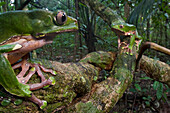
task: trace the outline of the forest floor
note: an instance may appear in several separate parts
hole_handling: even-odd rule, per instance
[[[154,80],[150,79],[147,79],[146,75],[142,72],[138,72],[140,73],[135,74],[135,79],[131,85],[126,91],[123,96],[119,101],[113,108],[110,112],[111,113],[134,113],[132,112],[141,113],[170,113],[170,101],[169,103],[170,97],[170,93],[165,93],[167,97],[167,100],[163,95],[158,101],[157,96],[157,91],[153,89]],[[164,91],[167,90],[164,85]],[[139,85],[136,85],[137,84]]]

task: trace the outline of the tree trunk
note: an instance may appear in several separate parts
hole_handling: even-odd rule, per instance
[[[15,3],[15,10],[17,10],[19,8],[20,4],[19,5],[19,0],[15,0],[14,5]]]
[[[92,26],[90,25],[86,26],[89,27],[85,30],[87,30],[87,33],[85,35],[85,39],[86,45],[88,48],[88,53],[96,51],[96,49],[95,45],[96,39],[93,34],[94,33],[92,29]]]
[[[167,42],[169,42],[168,37],[168,27],[167,27],[169,23],[168,24],[168,19],[166,19],[166,21],[165,25],[166,23],[165,28],[165,32],[164,30],[165,34],[164,32],[165,36],[165,47],[166,47],[170,46],[170,44]],[[170,50],[170,47],[169,48]]]
[[[125,11],[124,15],[126,19],[129,17],[130,13],[130,7],[127,0],[126,1],[124,8],[124,13]]]
[[[150,36],[150,19],[148,19],[147,22],[147,38],[150,42],[151,41]]]
[[[80,33],[80,29],[77,33],[76,31],[77,38],[74,40],[77,40],[77,42],[75,42],[76,46],[75,48],[76,50],[76,55],[78,50],[78,49],[79,49],[79,55],[79,59],[81,59],[83,55],[82,54],[82,49],[80,49],[78,48],[80,47],[82,47],[82,41]],[[78,28],[80,28],[80,21],[77,19],[80,17],[79,14],[79,1],[77,0],[75,0],[75,8],[76,18],[78,21]],[[79,45],[78,43],[79,41]]]

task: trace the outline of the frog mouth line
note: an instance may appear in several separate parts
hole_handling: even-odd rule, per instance
[[[64,30],[52,33],[48,33],[44,36],[51,36],[63,33],[71,32],[75,32],[79,30],[77,29],[66,29],[68,30]]]
[[[0,45],[9,44],[7,43],[14,42],[14,39],[16,41],[21,39],[22,38],[29,40],[35,39],[36,40],[46,39],[44,40],[48,41],[50,40],[51,42],[55,37],[57,35],[62,33],[75,32],[79,30],[77,29],[67,29],[69,30],[64,30],[56,32],[50,33],[45,34],[44,36],[39,38],[34,38],[36,37],[29,35],[31,36],[27,35],[29,36],[19,35],[13,36],[6,40],[0,43]],[[41,35],[41,33],[36,34],[39,35]]]
[[[49,33],[44,36],[45,37],[38,38],[38,39],[30,35],[28,36],[19,36],[13,37],[14,39],[17,38],[17,41],[13,43],[10,44],[14,44],[17,43],[23,46],[21,49],[14,51],[9,52],[9,53],[13,53],[26,52],[33,51],[31,50],[37,49],[47,44],[49,44],[53,43],[53,38],[54,40],[55,36],[61,33],[68,32],[75,32],[79,30],[77,29],[71,29],[67,30],[64,30],[59,32]]]
[[[64,30],[56,32],[50,33],[45,34],[45,36],[39,39],[43,39],[42,38],[46,40],[46,41],[53,40],[54,39],[56,35],[63,33],[75,32],[79,30],[77,29],[67,29],[69,30]]]

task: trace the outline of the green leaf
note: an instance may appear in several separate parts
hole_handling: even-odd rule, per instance
[[[19,105],[24,101],[21,99],[16,99],[14,102],[15,105]]]
[[[140,91],[141,91],[141,88],[139,84],[135,84],[135,88]]]
[[[142,80],[153,80],[149,77],[141,77],[143,78],[139,78]]]
[[[146,97],[142,97],[143,100],[151,101],[152,97],[149,95]]]
[[[147,100],[147,98],[146,97],[142,97],[143,100]]]
[[[164,92],[163,96],[163,100],[165,103],[167,99],[168,100],[167,94]]]
[[[136,92],[136,89],[134,88],[130,88],[129,91],[132,92]]]
[[[97,76],[94,76],[94,81],[95,81],[99,78]]]
[[[71,44],[70,47],[74,47],[75,45],[76,44]]]
[[[141,92],[147,92],[149,90],[145,88],[141,90],[143,91]]]
[[[166,90],[166,92],[169,93],[170,92],[170,88],[166,85],[165,84]]]
[[[164,14],[166,18],[170,18],[169,17],[168,13],[166,13]]]
[[[6,95],[6,94],[0,91],[0,95],[1,97],[5,97]]]
[[[10,104],[10,100],[4,99],[3,100],[1,103],[2,106],[6,106]]]
[[[86,49],[88,49],[86,45],[81,46]]]
[[[150,106],[150,102],[149,101],[145,101],[146,106]]]
[[[79,5],[86,7],[87,7],[87,6],[80,2],[79,1]]]
[[[159,86],[159,82],[157,81],[155,81],[153,85],[154,90],[157,90]]]
[[[6,4],[6,2],[0,2],[0,6],[2,6]]]
[[[159,86],[157,89],[156,95],[158,100],[162,98],[161,97],[163,96],[163,84],[161,82]]]

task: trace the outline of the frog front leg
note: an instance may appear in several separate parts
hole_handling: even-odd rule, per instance
[[[30,100],[39,105],[41,109],[45,107],[47,104],[47,102],[39,99],[35,97],[31,91],[32,90],[40,89],[41,88],[47,85],[55,84],[53,77],[51,80],[51,78],[42,82],[43,83],[33,84],[24,84],[19,82],[16,76],[14,71],[11,66],[10,62],[6,59],[2,53],[11,51],[16,50],[22,47],[21,45],[17,44],[15,45],[8,45],[0,46],[0,77],[0,83],[4,88],[7,91],[11,94],[22,97],[26,97]]]
[[[29,59],[29,55],[28,53],[32,50],[36,49],[45,45],[53,42],[51,41],[46,41],[43,39],[36,40],[32,38],[34,37],[28,36],[21,36],[23,37],[15,36],[17,37],[13,37],[13,39],[19,38],[21,39],[9,44],[18,44],[22,45],[22,49],[21,47],[19,50],[7,52],[5,53],[7,58],[11,64],[13,64],[18,61],[18,60],[22,58],[22,61],[12,66],[13,68],[14,69],[22,67],[20,68],[22,68],[21,72],[17,75],[18,80],[23,83],[27,83],[29,79],[30,79],[33,74],[37,72],[37,74],[41,77],[41,81],[45,81],[46,80],[44,76],[41,71],[48,72],[52,74],[52,75],[56,75],[56,72],[51,69],[47,69],[44,67],[43,67],[41,62],[34,61],[32,60],[27,60]],[[27,76],[26,73],[30,68],[30,70]]]

